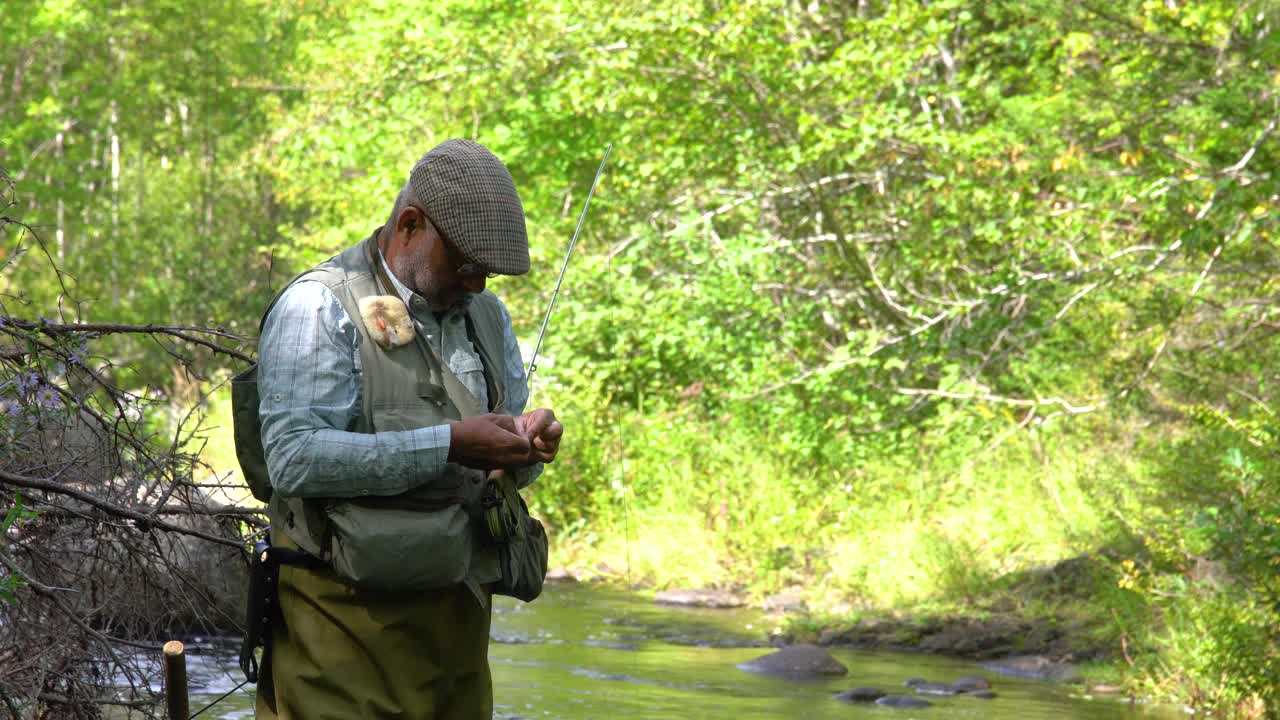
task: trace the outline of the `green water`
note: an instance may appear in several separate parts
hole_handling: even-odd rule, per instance
[[[495,687],[495,711],[498,718],[629,719],[753,720],[863,718],[1097,719],[1181,717],[1175,708],[1134,707],[1119,699],[1079,697],[1080,687],[1001,677],[973,663],[926,655],[871,652],[833,648],[829,651],[849,668],[848,676],[804,681],[789,680],[742,671],[735,665],[772,651],[763,642],[773,624],[759,611],[670,608],[654,605],[649,597],[587,586],[553,586],[535,603],[525,605],[502,598],[496,603],[490,655]],[[979,673],[991,680],[998,697],[989,700],[967,697],[928,698],[933,707],[913,710],[848,704],[831,699],[833,694],[855,686],[875,686],[894,693],[911,694],[901,683],[911,677],[948,681]],[[233,659],[224,653],[192,657],[192,711],[241,681]],[[239,692],[200,717],[251,718],[252,694]]]

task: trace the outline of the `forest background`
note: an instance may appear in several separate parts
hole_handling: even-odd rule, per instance
[[[800,585],[820,625],[888,614],[1011,612],[1072,622],[1135,693],[1226,713],[1280,708],[1280,530],[1279,200],[1280,6],[1266,0],[799,2],[768,0],[566,3],[549,0],[416,3],[236,0],[4,0],[0,6],[0,157],[7,208],[0,276],[0,398],[8,438],[70,402],[75,367],[90,368],[148,404],[144,425],[164,439],[197,407],[207,419],[180,443],[196,456],[188,477],[237,483],[225,378],[246,364],[173,334],[66,330],[73,323],[219,327],[250,355],[260,313],[288,277],[362,238],[383,220],[414,159],[442,139],[469,136],[487,145],[510,166],[527,209],[534,269],[527,277],[491,280],[530,345],[591,178],[607,143],[615,146],[550,328],[532,402],[555,408],[569,430],[565,447],[529,498],[552,531],[555,561],[637,584],[733,587],[759,596]],[[43,470],[0,453],[6,528],[37,522],[16,492]],[[1084,568],[1061,593],[1024,594],[1017,579],[1070,560]],[[0,603],[32,579],[0,568]],[[55,347],[64,352],[43,364],[13,347]]]

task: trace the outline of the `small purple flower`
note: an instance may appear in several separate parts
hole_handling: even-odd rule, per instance
[[[58,409],[61,405],[61,398],[55,389],[48,385],[43,385],[35,392],[35,400],[38,404],[47,409]]]
[[[2,410],[4,414],[14,418],[18,417],[22,411],[22,406],[16,401],[8,399],[0,400],[0,410]]]
[[[25,397],[39,385],[39,376],[32,370],[25,370],[18,373],[15,380],[19,397]]]

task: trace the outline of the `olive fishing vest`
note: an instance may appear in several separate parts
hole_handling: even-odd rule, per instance
[[[466,583],[484,604],[480,585],[500,579],[498,549],[485,540],[481,501],[487,473],[449,462],[439,478],[400,495],[324,499],[271,497],[268,508],[272,530],[283,530],[300,548],[328,563],[337,573],[358,586],[391,591],[411,591]],[[362,321],[358,303],[364,297],[383,295],[399,297],[386,274],[372,237],[296,278],[320,281],[334,293],[362,335],[359,350],[362,367],[362,408],[351,431],[365,433],[412,430],[451,422],[502,407],[505,396],[504,374],[500,369],[503,356],[503,326],[499,300],[489,291],[473,296],[465,314],[469,332],[483,365],[490,405],[482,408],[416,329],[412,343],[385,349],[376,344]],[[425,299],[414,295],[409,308],[411,315],[427,311]]]

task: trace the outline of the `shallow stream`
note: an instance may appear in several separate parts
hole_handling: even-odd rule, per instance
[[[1117,697],[1082,697],[1080,687],[998,676],[971,662],[928,655],[829,649],[850,670],[847,676],[797,681],[742,671],[735,666],[772,651],[764,640],[773,626],[768,617],[755,610],[718,610],[657,606],[646,596],[590,586],[552,585],[540,600],[526,606],[500,597],[495,608],[490,656],[494,676],[496,717],[510,719],[711,720],[719,718],[742,720],[897,718],[969,718],[1022,720],[1150,718],[1164,720],[1182,716],[1173,708],[1135,706]],[[857,686],[875,686],[896,694],[912,694],[902,682],[912,676],[947,682],[975,674],[990,678],[997,696],[992,700],[961,696],[929,698],[932,708],[904,709],[849,704],[832,699],[833,694]],[[189,662],[193,712],[243,680],[231,652],[193,645]],[[201,718],[252,718],[252,692],[241,692],[217,704]]]

